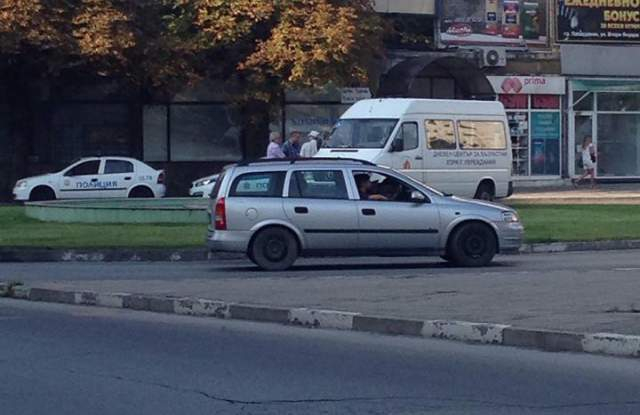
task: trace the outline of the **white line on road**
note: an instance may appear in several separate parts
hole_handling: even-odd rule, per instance
[[[636,267],[634,268],[614,268],[614,271],[624,272],[639,271],[640,271],[640,267]]]

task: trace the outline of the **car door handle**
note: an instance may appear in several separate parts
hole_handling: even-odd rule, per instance
[[[92,177],[91,182],[98,182],[98,178],[93,178]]]
[[[295,213],[300,214],[308,214],[309,212],[308,208],[306,207],[295,207],[294,209]]]
[[[374,209],[370,209],[364,208],[366,209],[362,209],[362,211],[363,215],[368,216],[374,216],[376,215],[376,211]]]
[[[416,155],[415,160],[423,160],[423,157],[421,156],[417,156]]]
[[[125,176],[124,180],[128,181],[132,179],[132,177],[128,177],[130,176],[126,177]]]

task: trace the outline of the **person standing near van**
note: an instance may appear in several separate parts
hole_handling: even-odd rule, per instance
[[[592,136],[585,136],[583,140],[582,148],[581,153],[581,159],[583,167],[584,173],[580,178],[576,180],[572,180],[573,184],[577,185],[588,176],[590,176],[591,186],[593,188],[595,188],[595,172],[597,159],[596,155],[596,151],[592,141]]]
[[[305,158],[312,158],[317,154],[319,149],[319,145],[318,140],[321,134],[317,131],[313,130],[308,135],[308,141],[302,145],[300,152],[300,157]]]
[[[291,133],[289,138],[282,148],[283,153],[284,153],[286,158],[291,159],[295,159],[299,158],[300,154],[300,143],[301,135],[299,131],[295,131]]]
[[[269,138],[270,142],[267,148],[267,152],[266,157],[268,159],[280,159],[286,157],[281,147],[282,143],[282,136],[277,132],[271,132]]]

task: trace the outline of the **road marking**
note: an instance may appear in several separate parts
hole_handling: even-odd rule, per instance
[[[626,272],[635,271],[640,271],[640,267],[636,267],[634,268],[614,268],[614,271]]]

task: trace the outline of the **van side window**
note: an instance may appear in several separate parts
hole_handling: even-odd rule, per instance
[[[286,174],[283,170],[276,172],[263,172],[242,174],[233,181],[229,196],[232,197],[281,197],[283,188],[284,180]]]
[[[463,149],[477,149],[500,150],[506,149],[507,145],[506,140],[505,128],[503,122],[485,121],[459,121],[458,126],[460,137],[460,147]]]
[[[429,149],[438,150],[456,150],[456,140],[453,120],[425,120],[425,128],[427,139],[427,145]]]
[[[402,151],[406,151],[411,150],[418,148],[419,142],[418,124],[414,122],[407,122],[402,124],[402,125],[397,138],[395,138],[403,143]]]

